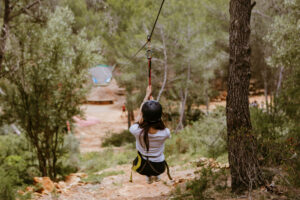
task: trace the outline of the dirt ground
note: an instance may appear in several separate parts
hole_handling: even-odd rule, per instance
[[[102,180],[100,184],[95,184],[77,185],[70,188],[64,191],[59,197],[53,198],[54,195],[48,195],[41,198],[38,200],[50,200],[54,199],[61,200],[163,200],[168,199],[170,193],[178,183],[191,179],[195,177],[194,171],[190,169],[186,170],[183,170],[177,167],[171,168],[171,173],[173,176],[173,181],[169,180],[165,172],[159,182],[153,182],[152,184],[148,184],[145,177],[140,175],[136,173],[133,174],[133,182],[129,182],[130,173],[131,165],[122,165],[116,167],[99,172],[100,173],[107,171],[123,171],[124,174],[112,176],[107,177]]]
[[[89,121],[93,120],[94,122],[93,124],[85,126],[78,125],[75,130],[76,136],[80,142],[80,151],[83,152],[102,151],[101,144],[103,139],[107,134],[111,132],[118,133],[127,128],[127,119],[124,114],[121,118],[122,112],[122,106],[118,104],[113,104],[111,105],[84,105],[83,108],[85,111],[85,116],[86,120],[84,121]]]

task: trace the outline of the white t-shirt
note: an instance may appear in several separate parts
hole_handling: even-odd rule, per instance
[[[139,136],[142,131],[138,124],[134,124],[130,127],[129,131],[135,136],[136,140],[136,148],[142,155],[149,156],[149,160],[153,162],[161,162],[165,160],[164,153],[164,144],[165,140],[171,137],[170,131],[167,127],[163,130],[159,130],[154,134],[148,134],[149,142],[149,151],[147,152],[146,148],[143,147],[140,143]],[[141,141],[143,142],[143,137],[141,137]],[[146,159],[148,158],[143,158]]]

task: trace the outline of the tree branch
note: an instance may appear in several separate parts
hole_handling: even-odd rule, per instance
[[[166,47],[165,38],[163,28],[160,27],[160,31],[163,45],[164,61],[164,77],[162,85],[157,98],[157,101],[159,101],[161,96],[163,92],[167,82],[167,78],[168,64],[167,50]]]
[[[35,1],[31,3],[30,3],[24,7],[17,11],[16,12],[16,13],[10,16],[9,19],[10,20],[11,20],[16,17],[24,13],[29,9],[30,9],[37,4],[41,2],[41,0],[37,0]]]
[[[251,11],[253,9],[256,4],[255,0],[251,5]]]

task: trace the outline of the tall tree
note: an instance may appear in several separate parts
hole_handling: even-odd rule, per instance
[[[18,68],[14,73],[10,73],[0,82],[0,86],[5,94],[0,96],[1,110],[0,121],[7,123],[15,122],[19,124],[30,143],[34,148],[38,159],[40,173],[44,176],[48,176],[52,179],[56,178],[58,171],[57,163],[59,158],[63,156],[62,147],[67,126],[67,121],[73,123],[73,116],[81,114],[80,106],[84,100],[86,95],[87,71],[88,67],[93,66],[101,61],[101,57],[93,52],[97,49],[99,44],[97,40],[87,41],[87,36],[83,30],[78,34],[73,34],[71,26],[74,22],[73,14],[68,8],[56,7],[55,12],[47,11],[48,21],[44,24],[30,23],[28,17],[22,18],[23,22],[10,34],[14,37],[6,51],[7,55],[4,64],[8,66],[18,64]]]
[[[248,93],[249,95],[250,67],[251,66],[250,59],[251,52],[250,43],[250,21],[252,8],[254,7],[255,3],[251,4],[251,0],[246,0],[242,1],[238,0],[231,0],[229,9],[230,15],[230,23],[229,34],[230,50],[228,82],[228,91],[226,108],[228,144],[228,153],[232,182],[232,188],[233,192],[239,192],[256,186],[262,183],[263,179],[261,173],[257,157],[257,148],[256,139],[252,132],[252,127],[250,119],[249,104]]]
[[[9,35],[11,23],[14,19],[25,13],[26,14],[34,18],[37,16],[32,15],[31,11],[30,10],[34,8],[35,5],[40,3],[41,1],[42,0],[37,0],[29,2],[27,1],[7,0],[3,0],[0,4],[0,9],[3,14],[2,21],[2,25],[0,33],[0,78],[10,72],[10,70],[9,69],[5,70],[3,66],[3,62],[5,54],[6,46]],[[1,5],[3,6],[3,10],[1,9]]]

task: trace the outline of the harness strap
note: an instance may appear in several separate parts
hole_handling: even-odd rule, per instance
[[[165,165],[167,169],[167,174],[169,179],[172,180],[173,180],[170,174],[169,166],[168,165],[166,161],[165,160]]]
[[[132,168],[129,182],[133,182],[132,179],[132,173],[133,169],[135,171],[141,166],[141,162],[142,158],[143,155],[138,151],[138,159],[137,166],[136,164],[135,166],[133,161]],[[146,162],[144,164],[141,169],[141,171],[145,168],[146,164],[150,164],[149,165],[154,172],[158,174],[159,174],[159,173],[151,163],[149,160],[149,156],[143,156],[147,158]],[[164,163],[167,169],[167,174],[169,179],[172,180],[173,180],[170,174],[169,166],[168,165],[165,159]]]

